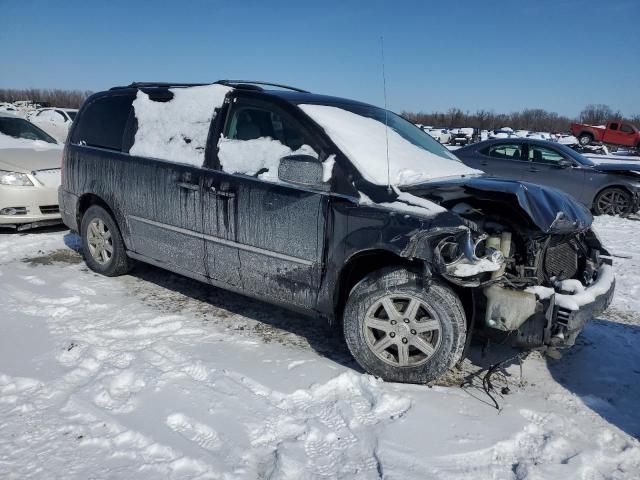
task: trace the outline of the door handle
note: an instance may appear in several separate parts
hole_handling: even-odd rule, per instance
[[[223,190],[215,188],[217,187],[212,186],[210,188],[209,186],[209,191],[214,195],[225,198],[231,199],[235,198],[236,194],[234,192],[227,190]]]
[[[180,181],[175,184],[180,188],[196,191],[200,189],[199,185],[197,184],[186,182],[180,182]]]
[[[488,164],[488,162],[484,161],[480,162],[480,165],[483,166],[487,166]]]
[[[536,168],[530,168],[530,170],[528,171],[533,172],[539,172],[540,170]]]

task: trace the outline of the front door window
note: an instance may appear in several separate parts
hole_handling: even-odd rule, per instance
[[[218,144],[218,157],[222,170],[229,173],[237,173],[256,177],[269,181],[277,181],[279,161],[283,157],[296,154],[311,156],[319,160],[319,155],[310,144],[307,136],[294,120],[289,118],[284,114],[266,107],[250,105],[234,105],[226,124],[225,131]]]

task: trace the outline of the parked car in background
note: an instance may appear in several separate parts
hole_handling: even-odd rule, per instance
[[[77,109],[57,108],[42,108],[30,113],[28,117],[29,120],[43,130],[61,142],[65,141],[70,127],[77,113]]]
[[[525,138],[530,138],[535,139],[552,141],[556,139],[556,138],[553,134],[546,132],[531,132],[525,136],[527,137]]]
[[[460,128],[452,129],[451,132],[450,145],[466,145],[471,143],[473,139],[474,132],[474,128],[467,127],[465,128]]]
[[[8,113],[0,113],[0,227],[11,227],[20,230],[37,226],[49,225],[61,222],[58,204],[58,188],[61,182],[60,175],[62,148],[51,136],[26,120]]]
[[[490,139],[511,138],[519,138],[514,132],[512,129],[508,128],[500,128],[502,129],[497,129],[490,131],[488,135]]]
[[[640,190],[640,164],[614,162],[597,164],[567,146],[558,143],[531,139],[509,138],[478,143],[455,151],[455,155],[470,167],[480,169],[493,176],[534,183],[556,188],[570,194],[597,214],[624,215],[636,212],[639,208]]]
[[[574,135],[565,133],[556,133],[555,135],[556,139],[555,140],[559,143],[564,145],[571,146],[579,145],[579,141],[578,140]]]
[[[442,144],[446,144],[450,142],[452,136],[448,129],[441,128],[433,128],[425,131],[440,143]]]
[[[356,101],[319,95],[280,85],[279,91],[262,82],[221,81],[215,84],[185,85],[138,83],[95,94],[85,101],[71,130],[65,150],[60,201],[65,224],[80,233],[85,261],[93,271],[110,276],[125,274],[136,259],[224,288],[294,309],[341,327],[349,350],[364,370],[390,381],[422,383],[440,377],[460,360],[474,325],[526,349],[547,344],[571,346],[587,320],[607,307],[614,292],[614,276],[604,248],[590,228],[592,218],[588,210],[561,191],[505,180],[484,178],[481,172],[464,165],[453,154],[420,129],[392,112]],[[578,296],[560,289],[558,280],[571,279]]]
[[[619,146],[634,147],[640,151],[640,131],[633,125],[627,122],[621,121],[609,121],[606,126],[594,126],[577,123],[571,124],[571,133],[578,138],[579,143],[583,146],[596,142]]]

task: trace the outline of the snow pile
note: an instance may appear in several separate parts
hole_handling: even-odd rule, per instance
[[[329,136],[351,161],[366,180],[378,185],[386,185],[388,180],[387,147],[387,136],[388,140],[390,182],[394,185],[410,185],[437,178],[480,174],[483,172],[467,167],[452,154],[448,154],[443,148],[443,155],[451,155],[447,158],[422,149],[405,139],[395,131],[376,120],[362,116],[334,106],[301,104],[300,108],[322,127]]]
[[[640,244],[632,241],[640,234],[640,222],[599,216],[594,224],[613,252],[633,256],[613,263],[620,286],[614,305],[626,311],[620,316],[614,307],[587,325],[574,348],[563,351],[564,358],[558,362],[533,354],[524,360],[522,385],[518,365],[509,366],[510,392],[499,397],[501,412],[488,403],[482,389],[391,384],[360,373],[340,340],[319,322],[310,322],[296,314],[228,294],[179,276],[140,265],[141,274],[110,278],[89,273],[79,257],[65,245],[77,245],[77,236],[64,231],[0,235],[0,428],[0,478],[188,479],[329,478],[338,480],[380,478],[417,479],[594,479],[637,480],[640,467],[640,428],[638,366],[640,362],[640,280]],[[512,351],[493,342],[488,349],[471,346],[470,356],[484,367],[514,355]]]
[[[635,313],[640,311],[640,242],[636,241],[640,233],[640,222],[623,218],[611,216],[596,216],[593,223],[594,229],[600,237],[605,247],[613,256],[613,263],[616,279],[616,293],[613,300],[612,307],[618,311]]]
[[[268,137],[264,137],[248,140],[238,140],[222,137],[218,144],[218,156],[222,167],[225,172],[249,175],[256,175],[263,180],[272,181],[278,181],[278,169],[281,158],[290,155],[307,155],[318,158],[318,154],[308,145],[301,146],[298,150],[294,151],[279,141]]]
[[[129,151],[133,155],[156,158],[198,166],[203,164],[206,144],[211,122],[215,114],[215,109],[222,106],[226,95],[232,88],[216,84],[212,85],[170,89],[174,96],[169,102],[152,101],[147,94],[139,90],[133,104],[138,124],[134,144]]]

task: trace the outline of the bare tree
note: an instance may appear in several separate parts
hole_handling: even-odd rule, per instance
[[[92,92],[88,91],[53,89],[0,89],[0,101],[5,102],[12,102],[25,100],[41,104],[45,106],[51,106],[65,108],[79,108],[85,100]]]
[[[579,119],[581,123],[595,125],[606,124],[609,120],[622,118],[623,116],[620,111],[613,111],[608,105],[600,104],[590,104],[585,107],[579,115]]]

